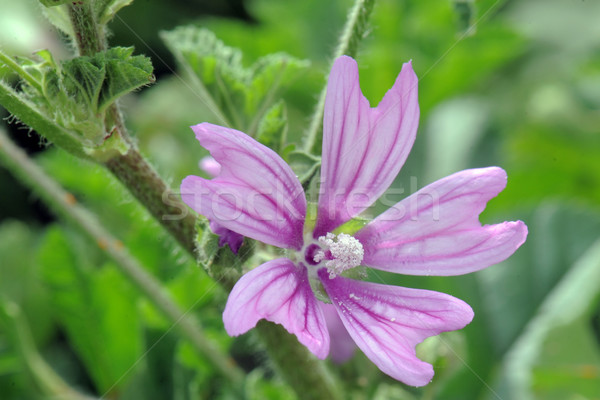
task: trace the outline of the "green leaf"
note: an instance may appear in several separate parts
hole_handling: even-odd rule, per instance
[[[72,94],[74,98],[77,102],[83,102],[89,107],[94,110],[98,110],[98,103],[102,87],[106,74],[106,69],[104,65],[95,65],[86,57],[79,57],[63,63],[63,84],[68,93]]]
[[[73,29],[66,6],[62,5],[54,7],[45,7],[42,11],[44,15],[52,25],[53,25],[60,31],[72,38],[74,37],[74,33]]]
[[[116,14],[120,9],[131,4],[134,0],[96,0],[94,3],[95,11],[97,20],[99,24],[103,25],[109,22]]]
[[[98,270],[95,266],[102,262],[100,256],[90,249],[87,244],[75,235],[66,234],[61,228],[54,227],[49,229],[39,251],[38,262],[41,266],[43,280],[51,292],[51,305],[55,317],[66,332],[75,349],[95,383],[99,391],[103,392],[123,386],[127,380],[122,377],[138,359],[142,352],[142,343],[140,335],[140,324],[136,304],[136,297],[128,283],[115,268],[107,265]]]
[[[594,312],[598,312],[600,296],[600,238],[578,259],[570,270],[560,282],[549,294],[522,334],[507,354],[504,371],[506,383],[510,397],[526,400],[532,399],[557,400],[567,398],[577,393],[581,398],[592,398],[600,392],[600,383],[598,379],[600,360],[597,350],[598,338],[594,336],[591,321]]]
[[[77,99],[81,97],[87,99],[93,110],[97,113],[101,113],[118,98],[128,93],[154,81],[150,59],[144,56],[132,56],[133,48],[116,47],[89,57],[79,57],[62,63],[63,73],[63,83],[68,92]]]
[[[133,48],[128,48],[116,47],[108,50],[103,57],[107,72],[107,77],[104,83],[99,103],[99,111],[103,111],[118,98],[143,86],[153,83],[156,80],[152,74],[153,68],[149,58],[141,55],[136,56],[132,56]]]
[[[0,300],[15,302],[19,305],[28,319],[36,321],[36,328],[33,332],[36,341],[49,336],[50,317],[47,313],[47,293],[39,282],[39,267],[35,261],[35,245],[39,236],[30,228],[22,222],[12,221],[6,221],[0,225],[0,253],[2,261],[0,265]]]
[[[284,101],[279,101],[272,106],[264,115],[258,127],[257,140],[268,147],[279,153],[283,150],[287,135],[287,113]]]
[[[454,11],[457,17],[458,27],[459,32],[465,34],[473,34],[474,32],[475,26],[473,22],[476,16],[476,9],[474,0],[453,0]]]
[[[88,157],[84,154],[99,156],[107,152],[125,151],[125,143],[111,135],[112,126],[105,126],[105,113],[108,107],[120,97],[154,81],[150,59],[143,56],[132,56],[133,48],[116,47],[89,57],[79,57],[62,62],[59,68],[48,50],[37,53],[38,60],[19,58],[17,63],[11,59],[4,57],[24,79],[19,93],[0,81],[0,103],[18,118],[58,145],[79,156]],[[106,140],[113,137],[112,141]]]
[[[8,86],[4,82],[0,81],[0,104],[8,110],[12,115],[25,124],[34,129],[49,140],[73,154],[84,158],[88,157],[84,153],[82,144],[77,139],[77,134],[64,126],[61,126],[44,112],[39,109],[37,105],[28,100]]]
[[[201,90],[205,104],[217,117],[221,119],[220,123],[244,131],[253,136],[255,135],[262,117],[276,100],[279,90],[287,86],[302,72],[308,67],[309,63],[282,53],[270,55],[259,59],[249,68],[245,68],[242,64],[241,50],[224,45],[211,31],[191,26],[180,27],[168,32],[162,32],[161,36],[180,64],[196,78]]]
[[[321,158],[300,150],[294,150],[287,155],[286,160],[303,185],[310,181],[313,176],[317,173],[321,164]]]

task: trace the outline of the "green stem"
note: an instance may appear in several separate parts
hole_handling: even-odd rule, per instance
[[[107,161],[105,165],[122,183],[173,236],[193,257],[195,253],[195,229],[196,217],[190,212],[188,207],[181,201],[180,197],[171,191],[151,166],[135,148],[131,148],[126,154],[115,157]]]
[[[16,62],[9,56],[0,50],[0,61],[4,63],[7,66],[14,72],[22,79],[26,81],[29,85],[36,89],[40,94],[43,93],[43,89],[39,81],[30,74],[25,70]]]
[[[77,203],[73,204],[73,196],[64,190],[49,176],[30,160],[24,152],[10,141],[4,132],[0,129],[0,157],[11,171],[25,183],[29,185],[57,214],[70,221],[79,229],[97,243],[102,243],[102,247],[115,262],[122,272],[181,332],[184,337],[190,341],[197,351],[208,359],[225,378],[238,386],[244,380],[244,374],[231,359],[223,355],[217,348],[204,334],[200,327],[183,312],[163,289],[160,283],[143,268],[126,250],[94,217],[91,213]]]
[[[356,56],[360,41],[364,38],[367,32],[368,23],[375,1],[376,0],[356,0],[354,5],[350,13],[334,54],[333,61],[343,55]],[[319,147],[321,141],[322,127],[326,94],[326,85],[321,92],[307,132],[306,131],[305,140],[303,144],[303,149],[308,152],[314,152],[314,154],[320,154]]]
[[[337,400],[342,398],[341,388],[337,387],[331,375],[324,365],[301,344],[297,341],[296,337],[290,334],[281,326],[262,320],[257,324],[256,329],[265,344],[270,358],[275,362],[277,370],[296,393],[301,400],[313,400],[318,399]]]
[[[91,0],[79,0],[67,4],[69,15],[75,36],[74,36],[80,56],[90,56],[107,49],[105,37],[105,28],[97,23]]]

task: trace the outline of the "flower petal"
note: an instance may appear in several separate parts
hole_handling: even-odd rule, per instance
[[[306,211],[306,202],[302,186],[291,169],[275,152],[240,131],[204,123],[192,127],[201,145],[206,148],[221,166],[221,172],[216,178],[209,180],[194,176],[185,177],[181,185],[182,200],[189,206],[210,220],[230,230],[274,246],[301,249],[303,238],[303,228]]]
[[[201,169],[210,176],[215,177],[219,175],[221,171],[221,165],[211,156],[206,156],[200,160],[199,165],[200,169]]]
[[[395,83],[376,108],[370,108],[369,103],[360,90],[357,65],[355,60],[345,56],[337,59],[330,74],[325,105],[323,133],[323,148],[321,174],[321,190],[318,206],[318,215],[314,238],[324,235],[360,213],[374,202],[392,183],[406,159],[415,139],[419,116],[419,110],[417,98],[417,79],[410,62],[404,65]]]
[[[469,305],[458,299],[446,294],[432,291],[399,287],[359,281],[341,277],[330,279],[326,269],[321,269],[318,275],[350,335],[364,354],[385,373],[398,380],[412,386],[422,386],[429,383],[434,373],[431,365],[417,358],[415,350],[415,346],[426,338],[444,332],[463,328],[473,319],[473,312]]]
[[[209,224],[210,228],[215,234],[219,236],[219,247],[224,247],[222,246],[228,245],[230,249],[233,253],[237,255],[239,250],[243,243],[244,238],[245,237],[222,226],[212,221]]]
[[[344,326],[335,308],[332,304],[320,303],[321,307],[324,313],[325,319],[331,340],[330,343],[330,351],[329,356],[332,361],[338,364],[348,361],[354,354],[357,346]]]
[[[506,185],[506,172],[497,167],[461,171],[431,184],[398,203],[375,219],[354,235],[364,246],[363,265],[397,273],[416,275],[459,275],[479,270],[500,262],[512,255],[527,238],[527,226],[520,221],[481,226],[478,218],[489,200],[497,195]]]
[[[253,328],[260,319],[265,319],[282,325],[289,332],[297,336],[298,340],[321,360],[328,356],[330,340],[323,312],[311,289],[306,268],[295,266],[291,260],[284,258],[280,258],[263,264],[247,273],[237,282],[230,294],[223,315],[225,328],[229,335],[236,336],[244,333]]]

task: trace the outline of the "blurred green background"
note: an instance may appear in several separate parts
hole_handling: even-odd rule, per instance
[[[362,43],[358,58],[363,92],[374,106],[391,86],[403,63],[411,58],[419,80],[420,126],[416,144],[396,183],[390,199],[401,198],[432,181],[462,169],[498,165],[508,171],[508,188],[491,202],[481,218],[484,223],[521,219],[529,225],[529,239],[511,259],[477,273],[458,277],[410,277],[379,273],[374,279],[393,284],[439,290],[464,299],[475,309],[475,320],[465,329],[425,341],[418,351],[435,366],[436,376],[429,386],[419,389],[407,387],[385,376],[361,354],[333,370],[348,386],[348,399],[600,399],[600,23],[600,2],[547,0],[417,1],[379,0],[374,10],[369,35]],[[0,326],[0,400],[47,398],[26,370],[27,355],[37,352],[72,386],[92,396],[125,399],[229,399],[236,398],[214,371],[130,285],[98,247],[52,215],[4,169],[0,169],[0,303],[19,306],[20,323],[3,315]],[[174,188],[188,174],[199,174],[198,161],[204,154],[188,127],[203,121],[217,122],[159,37],[159,31],[190,23],[211,29],[225,44],[242,49],[246,66],[268,53],[283,51],[312,63],[284,94],[289,121],[288,142],[299,142],[327,74],[331,56],[352,1],[274,1],[270,0],[168,2],[136,0],[111,23],[111,45],[136,46],[136,53],[152,57],[158,82],[123,100],[126,121],[143,151]],[[100,168],[78,160],[53,147],[40,147],[37,135],[18,125],[4,123],[15,140],[112,230],[152,274],[159,278],[182,306],[199,318],[207,333],[249,373],[245,391],[247,399],[294,399],[292,392],[275,374],[252,334],[233,339],[226,335],[220,318],[226,295],[194,264],[113,178]],[[68,57],[70,47],[42,17],[42,7],[32,0],[0,0],[0,46],[9,54],[29,55],[36,50],[49,47],[58,58]],[[26,333],[31,332],[34,346],[23,346]]]

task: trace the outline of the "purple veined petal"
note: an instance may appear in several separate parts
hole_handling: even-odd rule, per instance
[[[332,361],[338,364],[348,361],[354,354],[357,346],[344,326],[334,306],[331,304],[322,303],[321,307],[324,313],[325,319],[330,337],[330,349],[329,356]]]
[[[459,275],[479,270],[500,262],[512,255],[526,239],[528,227],[521,221],[482,226],[478,216],[484,209],[488,201],[505,188],[507,179],[505,171],[497,167],[461,171],[431,184],[398,203],[372,221],[353,236],[363,244],[364,252],[363,264],[370,267],[402,274],[417,275]]]
[[[407,158],[415,139],[419,117],[419,109],[417,95],[417,79],[410,62],[404,65],[395,83],[376,108],[371,108],[368,101],[360,91],[357,62],[350,57],[342,56],[335,61],[328,82],[324,116],[322,164],[321,169],[321,191],[319,199],[315,238],[326,234],[366,209],[386,190],[393,181]]]
[[[470,306],[462,301],[449,295],[432,291],[399,287],[359,281],[341,277],[330,279],[326,269],[320,269],[319,276],[344,325],[357,345],[371,361],[375,363],[383,372],[396,379],[412,386],[423,386],[429,383],[434,374],[433,367],[416,357],[415,346],[426,338],[437,335],[442,332],[460,329],[467,325],[473,318],[473,312]]]
[[[323,312],[311,289],[306,268],[294,264],[290,259],[280,258],[265,263],[245,274],[236,284],[230,294],[223,315],[225,328],[229,335],[234,336],[242,334],[253,328],[260,319],[265,319],[282,325],[289,332],[297,336],[298,340],[320,359],[325,359],[329,351],[330,339]]]
[[[279,247],[301,249],[303,240],[303,228],[306,211],[306,202],[302,186],[291,169],[275,152],[239,131],[207,123],[203,123],[192,127],[201,145],[206,148],[221,166],[221,172],[216,178],[209,180],[194,176],[185,177],[181,185],[182,199],[187,205],[213,222],[242,235]]]
[[[224,247],[222,246],[228,245],[232,252],[237,255],[239,250],[243,243],[244,238],[245,237],[241,235],[224,227],[213,221],[210,221],[209,226],[213,233],[219,236],[219,247]]]

